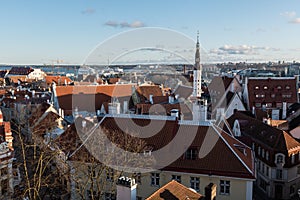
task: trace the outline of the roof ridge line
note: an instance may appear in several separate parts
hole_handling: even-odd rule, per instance
[[[254,173],[252,171],[245,163],[237,154],[228,143],[226,140],[219,132],[216,128],[214,124],[212,126],[215,130],[219,136],[221,138],[222,138],[223,141],[234,154],[238,159],[244,166],[253,176]],[[233,138],[236,140],[238,139]],[[246,147],[250,148],[247,146],[246,146]]]

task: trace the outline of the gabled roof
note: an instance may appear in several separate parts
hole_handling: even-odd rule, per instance
[[[178,85],[175,89],[174,93],[175,95],[179,95],[179,98],[183,98],[186,99],[191,96],[193,91],[193,87],[189,86],[182,85]]]
[[[34,69],[30,67],[12,67],[11,70],[10,70],[8,75],[27,75],[32,72],[34,71]]]
[[[163,96],[163,94],[161,88],[157,85],[142,85],[144,86],[139,86],[136,88],[136,92],[139,96],[142,103],[148,100],[149,100],[150,95],[157,96]]]
[[[102,119],[102,122],[99,127],[105,130],[109,130],[106,134],[110,135],[111,134],[119,135],[121,137],[134,133],[140,136],[147,134],[151,134],[152,136],[146,138],[138,137],[145,142],[146,146],[151,146],[153,152],[161,149],[166,146],[168,146],[168,154],[172,154],[180,147],[172,142],[175,136],[187,135],[180,140],[180,145],[183,148],[191,147],[196,149],[200,157],[196,156],[195,160],[189,160],[184,157],[184,149],[182,154],[168,165],[161,170],[214,175],[255,179],[253,164],[254,159],[251,150],[239,141],[211,125],[195,125],[178,123],[178,121],[172,120],[164,120],[147,118],[111,117],[107,116]],[[76,152],[72,158],[78,157],[82,158],[81,154],[87,151],[86,150],[83,144]],[[75,138],[73,135],[68,136],[67,131],[65,136],[69,138],[61,138],[62,142]],[[158,157],[153,158],[157,161],[158,168],[160,166],[161,156]],[[195,137],[190,145],[189,141],[189,133],[191,138],[194,133]],[[153,127],[159,127],[156,134],[153,135]],[[147,128],[150,123],[152,128]],[[67,152],[74,151],[66,149]],[[242,148],[244,151],[240,151]]]
[[[243,136],[251,137],[254,140],[265,146],[265,148],[272,149],[275,151],[285,152],[289,152],[290,153],[295,150],[299,151],[300,147],[300,143],[298,142],[291,136],[286,132],[278,129],[249,116],[246,115],[241,112],[236,112],[227,120],[233,129],[234,121],[237,120],[239,121],[241,131]]]
[[[200,194],[195,192],[181,184],[174,180],[171,181],[159,189],[146,199],[147,200],[181,200],[190,199],[197,200],[204,199],[204,197]]]
[[[46,76],[45,79],[47,85],[49,85],[53,83],[53,82],[59,85],[68,84],[72,82],[73,82],[69,77],[63,76]]]
[[[230,85],[234,78],[233,77],[223,76],[217,76],[213,78],[211,82],[208,86],[209,90],[212,91],[212,90],[217,92],[219,95],[223,95],[224,93]]]
[[[67,86],[57,86],[56,88],[56,92],[58,97],[66,95],[81,94],[103,94],[112,97],[118,97],[131,96],[132,92],[132,86],[134,86],[134,84],[115,84],[113,85],[87,85]]]
[[[89,85],[67,86],[57,86],[56,89],[57,96],[60,108],[66,111],[70,111],[77,107],[79,111],[87,111],[96,112],[96,110],[99,110],[104,102],[111,102],[112,97],[117,97],[120,102],[124,100],[130,101],[128,100],[132,94],[132,87],[135,85],[129,84],[118,84],[116,85]]]

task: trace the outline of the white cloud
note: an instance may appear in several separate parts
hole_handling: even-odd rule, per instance
[[[81,12],[81,13],[85,15],[90,15],[95,13],[96,11],[96,10],[92,8],[88,8],[84,10]]]
[[[245,45],[234,46],[232,45],[225,45],[221,47],[220,47],[217,49],[212,49],[211,48],[210,53],[220,55],[258,55],[260,50],[269,51],[278,51],[281,49],[275,48],[265,47],[261,47]]]
[[[115,21],[108,21],[103,25],[114,27],[118,27],[119,25],[119,23]]]
[[[292,18],[296,16],[296,12],[294,11],[285,11],[287,12],[280,13],[280,15],[288,18]]]
[[[300,24],[300,18],[296,18],[294,19],[289,21],[289,23]]]
[[[128,28],[136,28],[145,27],[145,24],[143,22],[139,21],[135,21],[131,23],[127,22],[123,22],[111,21],[107,21],[104,25],[113,27]]]

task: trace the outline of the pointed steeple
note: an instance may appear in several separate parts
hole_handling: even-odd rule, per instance
[[[193,95],[194,97],[201,98],[201,94],[202,92],[201,87],[201,83],[202,69],[200,63],[200,51],[199,36],[199,32],[198,30],[197,37],[196,49],[195,58],[195,62],[193,76]]]
[[[194,70],[200,70],[200,51],[199,36],[199,30],[197,33],[197,39],[196,48],[195,59],[195,63]]]

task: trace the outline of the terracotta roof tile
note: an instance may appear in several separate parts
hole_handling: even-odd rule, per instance
[[[64,110],[69,110],[67,111],[74,110],[76,106],[80,110],[95,112],[97,110],[101,109],[101,105],[105,102],[111,102],[112,97],[117,97],[120,102],[127,101],[129,102],[130,98],[132,94],[132,87],[135,85],[129,84],[122,84],[118,85],[106,85],[90,86],[92,85],[85,86],[79,85],[81,86],[57,86],[56,89],[59,106]]]
[[[249,116],[246,115],[238,111],[238,112],[234,113],[228,120],[229,123],[231,127],[233,127],[234,121],[237,120],[239,121],[241,131],[243,136],[252,138],[252,140],[254,140],[260,144],[264,146],[264,148],[271,149],[274,151],[285,152],[289,152],[295,150],[296,148],[300,148],[300,143],[297,141],[291,136],[286,132],[278,129]],[[252,144],[247,144],[250,145]]]
[[[197,200],[204,199],[204,197],[200,194],[193,191],[181,184],[174,180],[171,181],[159,189],[150,196],[151,197],[146,198],[146,200],[172,200],[179,199],[177,200],[192,199]]]
[[[116,133],[121,136],[125,134],[128,135],[129,131],[139,135],[147,134],[147,130],[152,136],[142,139],[147,145],[153,147],[153,152],[167,145],[173,140],[176,135],[185,135],[195,133],[195,137],[191,145],[188,141],[188,137],[183,138],[180,140],[182,147],[188,148],[189,146],[197,149],[198,153],[208,151],[207,154],[202,155],[202,158],[198,157],[194,160],[189,160],[184,158],[184,154],[167,166],[161,170],[167,170],[190,173],[195,173],[225,176],[254,179],[255,175],[252,166],[254,160],[251,153],[251,150],[235,139],[225,133],[220,132],[215,128],[211,126],[180,125],[177,121],[169,120],[140,119],[122,118],[117,118],[105,117],[101,125],[101,129],[110,130],[107,134]],[[153,136],[153,129],[146,128],[142,129],[139,127],[147,127],[150,123],[155,127],[160,127],[157,133]],[[170,144],[168,152],[173,152],[179,146]],[[207,141],[207,138],[216,139],[215,145]],[[66,132],[65,136],[69,138],[69,139],[75,137],[67,134]],[[245,154],[238,150],[245,147]],[[84,148],[78,152],[80,153],[85,152]],[[66,138],[62,138],[62,140],[66,140]],[[162,158],[154,158],[158,160]],[[71,150],[66,149],[67,152]]]
[[[47,85],[49,85],[53,83],[54,82],[59,85],[68,84],[72,82],[73,82],[69,77],[63,76],[46,76],[45,79]]]
[[[143,103],[147,101],[149,101],[149,99],[150,95],[157,96],[163,96],[163,95],[162,91],[160,87],[156,85],[147,85],[145,86],[138,86],[136,90],[136,91],[140,98],[140,101]]]

